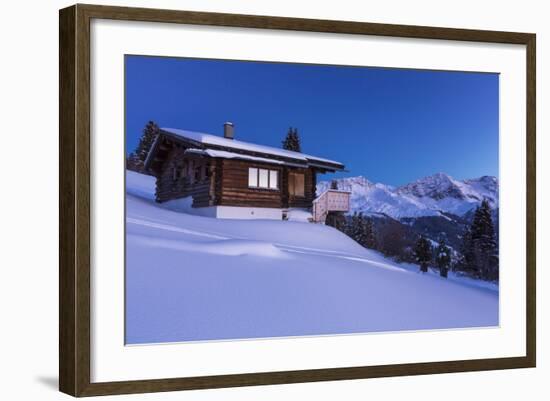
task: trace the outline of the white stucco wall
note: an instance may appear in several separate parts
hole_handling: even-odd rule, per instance
[[[173,210],[200,216],[227,219],[259,219],[282,220],[282,209],[274,208],[243,207],[225,206],[220,206],[202,207],[198,208],[192,207],[192,201],[191,197],[188,197],[169,201],[163,203],[164,207]]]
[[[259,219],[282,220],[282,209],[272,208],[239,207],[227,206],[216,206],[216,216],[217,218],[228,219]]]

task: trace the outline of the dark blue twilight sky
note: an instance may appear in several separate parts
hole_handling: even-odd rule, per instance
[[[232,121],[235,125],[235,137],[240,140],[279,147],[289,126],[297,127],[301,136],[303,152],[344,162],[349,172],[319,178],[364,175],[372,181],[400,185],[437,172],[445,172],[458,179],[472,178],[484,175],[498,175],[499,89],[498,75],[494,74],[272,63],[208,60],[136,56],[126,56],[126,118],[127,152],[134,150],[146,121],[154,120],[162,127],[172,127],[223,135],[223,122]]]

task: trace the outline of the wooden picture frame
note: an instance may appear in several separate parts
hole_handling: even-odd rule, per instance
[[[59,20],[60,34],[60,99],[59,108],[60,138],[60,195],[59,340],[59,391],[75,396],[87,396],[275,384],[371,378],[380,377],[535,367],[536,361],[536,284],[535,261],[536,240],[535,225],[535,198],[536,194],[535,173],[535,58],[536,34],[381,24],[354,22],[164,10],[87,5],[79,4],[60,10]],[[216,26],[383,36],[526,45],[527,94],[527,116],[526,120],[527,160],[526,295],[526,356],[514,357],[390,365],[273,372],[94,383],[90,379],[91,346],[90,323],[90,173],[90,20],[102,19]]]

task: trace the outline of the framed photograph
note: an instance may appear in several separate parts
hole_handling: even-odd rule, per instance
[[[60,11],[60,391],[75,396],[85,396],[534,367],[536,359],[535,276],[535,34],[85,5],[75,5]]]

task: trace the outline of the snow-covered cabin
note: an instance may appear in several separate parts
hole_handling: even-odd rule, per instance
[[[316,178],[319,173],[342,171],[346,167],[339,162],[288,150],[244,142],[234,139],[234,128],[232,123],[224,123],[224,137],[202,133],[170,128],[161,128],[145,162],[145,169],[156,177],[156,202],[171,202],[178,206],[191,208],[194,213],[207,216],[223,218],[255,218],[282,219],[290,208],[311,209],[316,196]]]

